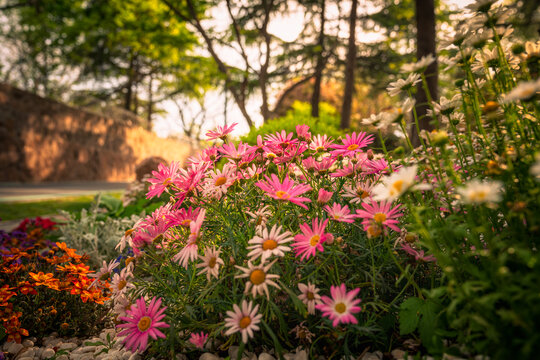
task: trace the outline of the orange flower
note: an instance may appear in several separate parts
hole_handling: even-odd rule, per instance
[[[40,285],[45,286],[54,290],[59,290],[58,287],[59,280],[55,278],[53,274],[51,273],[44,274],[42,271],[37,274],[30,272],[29,273],[30,277],[35,281],[35,285],[38,286]]]
[[[7,274],[13,274],[25,269],[25,266],[21,264],[12,264],[8,267],[3,267],[1,271]]]
[[[88,273],[93,272],[95,271],[91,271],[89,266],[85,266],[85,265],[81,263],[82,264],[73,265],[70,261],[70,263],[64,266],[60,265],[58,265],[56,269],[59,271],[68,272],[71,274],[78,275],[85,275]]]
[[[19,282],[18,287],[18,291],[21,293],[26,295],[30,293],[30,294],[35,295],[37,294],[37,292],[34,287],[30,282],[26,281],[22,282]]]
[[[83,257],[81,256],[76,254],[76,251],[77,250],[68,248],[66,244],[61,242],[56,242],[56,246],[57,245],[59,249],[63,250],[68,256],[77,261],[78,261]]]
[[[7,301],[12,297],[18,295],[14,292],[10,290],[13,290],[14,289],[8,286],[10,285],[5,285],[0,288],[0,306],[5,307],[3,306],[7,306]]]

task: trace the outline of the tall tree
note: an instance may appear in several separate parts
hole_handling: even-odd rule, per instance
[[[416,54],[418,60],[427,55],[433,55],[436,59],[436,38],[435,15],[435,7],[434,0],[415,0],[416,22],[417,50]],[[422,84],[418,84],[416,95],[416,111],[419,121],[419,126],[420,130],[430,130],[434,127],[430,122],[433,120],[426,114],[432,99],[438,99],[438,69],[437,60],[426,69],[425,73],[428,87],[427,92]],[[419,135],[415,126],[411,127],[411,140],[414,146],[420,145]]]
[[[355,79],[356,55],[357,51],[356,42],[356,30],[357,14],[358,0],[352,0],[350,16],[349,17],[349,29],[348,50],[346,62],[345,77],[345,85],[341,115],[340,127],[343,129],[349,128],[351,123],[351,118],[352,98],[354,90]]]
[[[313,91],[311,99],[311,116],[318,118],[319,116],[319,106],[321,89],[321,85],[323,76],[323,72],[325,65],[325,38],[326,4],[326,0],[322,0],[320,6],[320,27],[318,39],[317,50],[318,50],[317,57],[317,61],[315,71],[315,78],[313,87]]]

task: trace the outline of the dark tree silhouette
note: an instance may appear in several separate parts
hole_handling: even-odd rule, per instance
[[[345,77],[345,85],[343,102],[342,107],[340,127],[343,129],[350,127],[351,117],[352,97],[354,89],[355,78],[354,76],[356,64],[356,34],[357,8],[358,4],[358,0],[352,0],[351,9],[349,20],[349,28],[348,51],[346,62]]]
[[[417,60],[430,54],[436,57],[436,39],[435,16],[435,7],[434,0],[415,0],[416,21],[417,31]],[[438,65],[436,61],[429,66],[425,72],[430,96],[429,97],[421,83],[418,86],[416,96],[416,110],[419,121],[420,130],[430,130],[434,128],[430,122],[432,119],[426,115],[430,99],[438,99]],[[419,135],[415,126],[411,127],[411,140],[414,146],[420,145]]]

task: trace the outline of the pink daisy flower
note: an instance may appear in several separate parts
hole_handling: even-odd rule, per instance
[[[202,350],[204,349],[204,346],[207,340],[209,335],[204,333],[205,332],[203,332],[197,333],[191,333],[189,341],[192,344],[196,347]]]
[[[331,219],[340,222],[352,223],[355,221],[356,215],[350,213],[348,205],[342,206],[338,203],[334,203],[331,208],[328,204],[323,208],[328,214]]]
[[[253,337],[255,331],[260,329],[258,325],[262,319],[262,314],[258,314],[259,305],[258,304],[253,307],[252,301],[242,300],[241,308],[236,304],[233,305],[233,311],[227,311],[227,317],[225,320],[225,326],[229,328],[225,333],[225,335],[229,335],[240,332],[244,343],[247,343],[249,337]]]
[[[354,131],[351,135],[347,134],[345,139],[342,139],[342,143],[330,146],[335,149],[332,153],[335,156],[353,156],[356,152],[360,152],[362,148],[363,148],[370,144],[374,141],[373,135],[368,135],[364,131],[357,134]]]
[[[401,248],[404,251],[415,258],[416,261],[421,262],[435,262],[436,258],[432,255],[427,255],[426,257],[424,250],[419,251],[410,246],[408,243],[404,243]]]
[[[308,125],[302,124],[304,125],[297,125],[296,128],[296,132],[299,139],[306,141],[310,139],[311,139],[311,133],[309,132],[309,128],[310,129]]]
[[[384,159],[379,159],[377,160],[367,160],[363,165],[363,173],[366,174],[384,174],[388,173],[389,167],[389,166],[388,162]]]
[[[318,197],[317,202],[322,205],[323,204],[325,204],[330,201],[331,197],[333,196],[333,192],[327,191],[326,190],[321,188],[318,193]]]
[[[132,306],[131,309],[126,311],[127,316],[119,317],[119,320],[127,322],[116,326],[125,329],[118,334],[118,336],[127,336],[122,342],[133,352],[139,351],[144,352],[148,343],[148,335],[155,340],[167,337],[157,328],[167,328],[170,326],[161,320],[166,316],[163,313],[167,307],[160,308],[162,300],[154,297],[147,308],[143,296],[136,301],[136,305]]]
[[[252,152],[249,144],[243,143],[240,141],[237,148],[234,143],[228,144],[223,144],[218,150],[223,156],[236,161],[240,161],[244,156],[249,154]]]
[[[309,146],[310,150],[312,150],[318,152],[324,152],[333,144],[333,140],[330,138],[325,134],[326,135],[316,135],[316,136],[312,138],[312,141]]]
[[[308,314],[315,314],[315,306],[321,303],[321,297],[319,294],[320,289],[313,284],[308,282],[308,285],[299,282],[298,287],[301,293],[298,297],[308,308]]]
[[[264,136],[268,146],[273,147],[284,149],[288,148],[291,145],[298,144],[298,139],[293,139],[293,133],[288,134],[284,129],[280,132],[276,132],[276,134],[271,134]]]
[[[333,235],[329,233],[325,233],[325,228],[329,220],[327,219],[319,223],[318,218],[314,218],[312,222],[312,228],[306,223],[300,225],[302,233],[295,236],[295,243],[292,245],[296,253],[296,257],[301,256],[301,260],[308,259],[316,254],[317,250],[322,252],[324,249],[322,245],[324,242],[333,239]]]
[[[208,138],[208,140],[214,140],[218,138],[225,140],[228,134],[230,134],[238,124],[234,123],[229,126],[225,125],[223,127],[221,126],[217,126],[215,130],[207,131],[206,135]]]
[[[189,227],[191,222],[195,220],[198,215],[201,208],[196,208],[194,211],[191,206],[187,209],[182,208],[166,216],[171,221],[170,226],[177,226],[179,225],[183,227]]]
[[[148,199],[158,196],[159,197],[168,187],[174,183],[174,181],[178,176],[178,171],[181,165],[177,162],[172,162],[169,167],[162,164],[158,164],[158,171],[152,171],[153,178],[148,179],[147,182],[153,184],[149,186],[149,190],[146,197]]]
[[[306,209],[307,209],[307,205],[301,204],[304,202],[311,202],[311,200],[307,198],[298,196],[312,189],[310,185],[304,184],[295,185],[293,181],[289,179],[288,174],[282,184],[278,178],[275,174],[271,174],[271,178],[265,175],[266,181],[260,181],[254,184],[265,192],[268,196],[281,201],[289,201]]]
[[[334,164],[336,160],[330,157],[326,157],[321,159],[321,161],[317,162],[316,161],[314,166],[316,171],[317,171],[321,174],[323,174],[327,173]]]
[[[400,204],[391,209],[391,202],[387,202],[383,201],[379,203],[374,201],[370,203],[362,203],[363,209],[356,210],[358,218],[363,218],[362,224],[367,232],[370,226],[375,225],[383,229],[387,228],[387,227],[397,232],[401,232],[401,229],[395,225],[399,223],[399,221],[395,219],[404,215],[399,212]]]
[[[322,311],[324,316],[328,317],[332,322],[333,327],[335,327],[340,323],[344,324],[349,323],[357,324],[358,322],[353,314],[361,311],[361,307],[355,306],[361,302],[361,299],[354,299],[360,290],[360,287],[347,292],[345,285],[343,283],[339,286],[331,286],[331,298],[324,296],[321,297],[323,304],[316,305],[316,309]]]
[[[189,261],[195,261],[198,257],[198,245],[197,243],[200,238],[200,230],[206,214],[206,209],[202,209],[199,213],[195,221],[190,222],[190,234],[186,246],[178,253],[173,257],[173,261],[178,262],[182,267],[187,268]]]

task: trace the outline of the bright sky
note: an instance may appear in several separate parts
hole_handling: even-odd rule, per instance
[[[286,41],[294,41],[299,35],[302,30],[304,13],[302,7],[296,2],[291,1],[288,15],[272,18],[269,24],[269,32]],[[202,130],[203,138],[206,131],[224,123],[225,101],[223,92],[211,92],[206,95],[205,104],[207,110],[205,123]],[[154,131],[163,138],[173,134],[182,134],[182,126],[178,116],[178,108],[172,101],[162,104],[168,114],[159,118],[154,121]],[[234,135],[240,135],[249,132],[249,127],[229,94],[229,99],[227,109],[227,120],[229,124],[236,121],[239,125],[235,130]],[[207,20],[206,25],[215,26],[217,30],[228,25],[230,19],[226,9],[224,5],[213,10],[211,20]],[[219,54],[228,64],[242,67],[244,63],[239,54],[232,49],[223,47],[219,49]],[[260,114],[260,99],[254,95],[247,103],[247,110],[257,125],[263,124]],[[357,38],[361,38],[363,42],[374,41],[381,36],[377,34],[361,32]],[[463,8],[475,0],[446,0],[447,4]],[[188,115],[197,113],[200,109],[197,103],[193,102],[183,111]],[[334,3],[328,10],[329,19],[335,18],[338,13],[337,8]],[[253,63],[257,64],[258,51],[249,51],[248,56],[254,59]],[[339,34],[342,38],[348,36],[348,26],[343,26]],[[374,7],[360,8],[358,13],[368,13],[373,11]],[[346,3],[342,9],[346,11]]]

